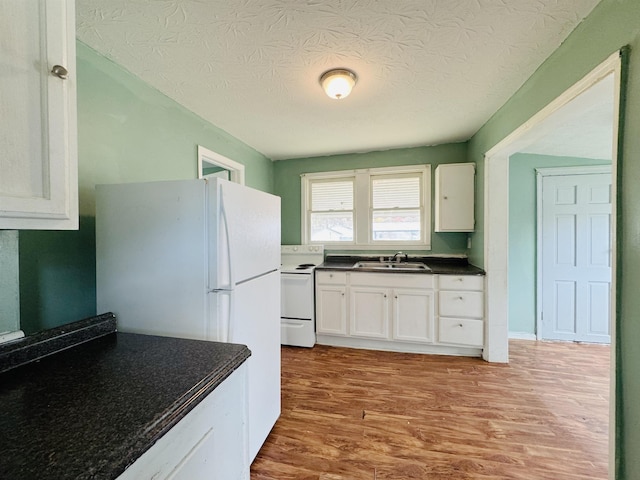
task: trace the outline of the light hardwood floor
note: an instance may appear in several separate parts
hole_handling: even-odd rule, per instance
[[[489,364],[479,359],[359,350],[321,346],[311,349],[282,347],[282,415],[252,466],[251,480],[308,480],[493,479],[606,480],[608,459],[609,346],[523,341],[510,341],[510,364]]]

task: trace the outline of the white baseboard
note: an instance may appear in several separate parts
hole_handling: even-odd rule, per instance
[[[508,334],[508,338],[511,339],[527,340],[536,341],[537,339],[536,334],[525,332],[509,332]]]

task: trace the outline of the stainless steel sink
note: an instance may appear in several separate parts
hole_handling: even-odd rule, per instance
[[[429,270],[431,269],[424,264],[419,262],[395,262],[366,261],[358,262],[353,266],[356,268],[380,270],[404,270],[406,271]]]

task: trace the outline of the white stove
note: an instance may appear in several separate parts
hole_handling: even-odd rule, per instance
[[[313,269],[324,261],[324,246],[320,245],[283,245],[281,248],[281,272],[286,273],[292,273],[309,274],[313,272]]]
[[[314,268],[324,261],[324,247],[317,245],[282,245],[281,250],[281,344],[286,345],[309,347],[315,346],[315,312],[314,289]]]

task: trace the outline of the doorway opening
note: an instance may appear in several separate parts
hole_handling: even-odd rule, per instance
[[[568,90],[485,154],[485,213],[484,254],[487,277],[487,309],[486,314],[488,319],[486,345],[483,355],[487,361],[508,362],[509,318],[509,176],[510,158],[515,154],[525,152],[532,145],[546,136],[553,136],[571,117],[578,126],[583,119],[575,117],[579,114],[580,97],[604,80],[611,78],[613,87],[609,99],[613,107],[610,140],[611,167],[613,180],[611,196],[612,200],[611,228],[612,266],[610,291],[611,371],[609,439],[609,450],[610,476],[613,469],[615,446],[615,319],[616,265],[615,238],[616,232],[615,219],[616,206],[617,150],[621,68],[620,52],[616,52]],[[591,134],[582,132],[582,139]]]
[[[245,166],[224,156],[199,145],[198,148],[198,162],[197,166],[198,178],[216,177],[225,179],[235,183],[245,184]]]

